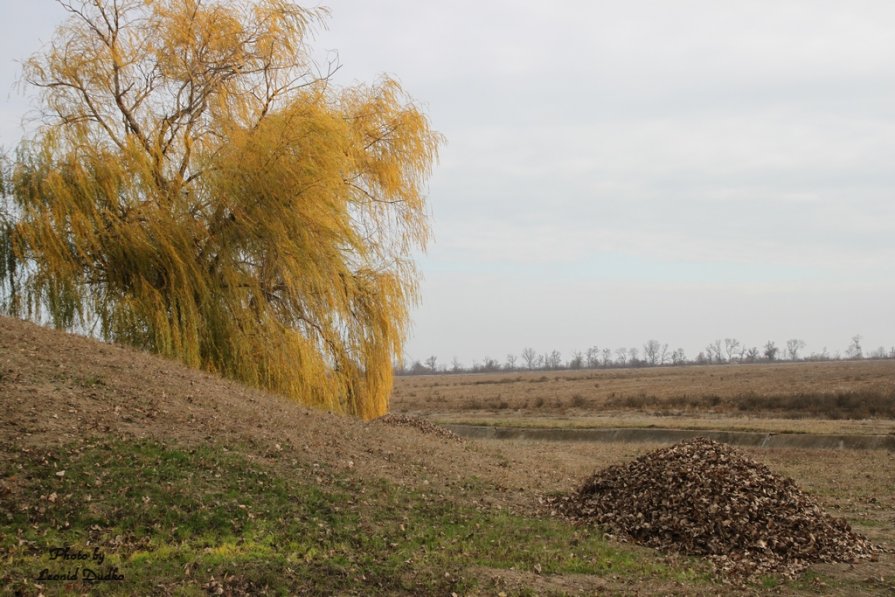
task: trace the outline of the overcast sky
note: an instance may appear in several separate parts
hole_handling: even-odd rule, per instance
[[[500,360],[527,347],[561,351],[564,358],[588,347],[637,347],[654,338],[694,356],[715,338],[735,337],[749,346],[798,337],[808,342],[807,352],[844,351],[853,335],[862,333],[866,350],[895,345],[895,6],[891,0],[805,1],[632,0],[600,2],[331,0],[328,30],[316,35],[318,52],[339,51],[338,84],[371,81],[384,72],[398,79],[447,138],[428,193],[435,241],[420,259],[423,299],[416,311],[407,356],[470,363],[488,356]],[[18,140],[28,99],[13,88],[19,61],[39,49],[63,14],[51,1],[0,0],[3,102],[0,111],[0,143],[10,149]]]

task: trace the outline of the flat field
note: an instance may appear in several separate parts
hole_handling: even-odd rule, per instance
[[[486,374],[447,374],[398,377],[392,399],[392,411],[426,417],[437,422],[553,427],[653,427],[750,430],[773,432],[854,433],[895,433],[895,359],[798,363],[755,364],[560,371],[505,372]]]

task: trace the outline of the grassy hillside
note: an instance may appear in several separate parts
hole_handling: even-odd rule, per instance
[[[708,565],[697,559],[663,554],[606,538],[598,529],[574,525],[549,515],[541,504],[544,496],[573,489],[592,469],[624,461],[655,446],[577,446],[568,449],[546,444],[457,441],[410,427],[356,421],[309,410],[280,397],[260,392],[153,356],[0,317],[0,588],[10,593],[37,594],[348,594],[706,594],[765,591],[791,593],[882,593],[893,587],[891,557],[852,574],[844,567],[824,569],[792,581],[767,577],[754,586],[735,590],[710,576]],[[821,468],[803,454],[774,454],[775,465],[791,473],[881,541],[891,540],[886,521],[895,507],[891,474],[861,453],[826,453]]]
[[[563,592],[580,587],[623,592],[630,583],[671,587],[681,582],[706,584],[705,569],[697,562],[667,562],[650,551],[609,543],[598,533],[584,532],[538,511],[538,495],[572,482],[555,474],[535,478],[514,469],[505,453],[381,423],[368,424],[308,410],[279,397],[258,392],[156,357],[4,318],[0,320],[0,536],[1,586],[28,594],[64,594],[70,592],[180,594],[386,593]]]

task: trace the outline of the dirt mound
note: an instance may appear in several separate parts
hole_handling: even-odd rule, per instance
[[[382,423],[388,425],[413,428],[425,434],[463,443],[463,440],[453,432],[445,428],[418,417],[390,413],[376,419],[375,422]]]
[[[203,372],[159,356],[0,316],[0,466],[6,455],[24,448],[72,447],[101,438],[153,439],[177,447],[214,444],[239,446],[272,463],[285,466],[294,461],[366,480],[383,478],[404,487],[415,487],[462,501],[472,492],[458,493],[456,487],[471,475],[486,481],[488,501],[532,509],[530,496],[505,489],[532,485],[526,466],[507,467],[503,446],[470,447],[466,442],[447,441],[434,433],[422,434],[406,428],[374,424],[306,408],[294,401]],[[544,491],[544,484],[560,485],[563,473],[551,473],[538,478],[533,491]]]
[[[613,466],[597,472],[574,494],[557,502],[561,512],[580,520],[599,524],[625,538],[648,546],[710,557],[719,572],[740,576],[774,572],[792,575],[814,562],[849,562],[872,555],[877,550],[869,541],[852,531],[846,521],[828,515],[790,479],[776,475],[763,465],[745,457],[731,447],[703,438],[695,438],[645,455],[624,466]]]

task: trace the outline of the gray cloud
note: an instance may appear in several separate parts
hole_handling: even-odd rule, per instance
[[[750,345],[797,336],[809,342],[808,350],[843,350],[854,333],[864,333],[866,346],[895,345],[895,167],[895,35],[895,4],[884,0],[838,2],[811,0],[728,2],[693,0],[429,2],[333,0],[328,30],[317,34],[320,59],[336,49],[343,65],[335,79],[342,84],[370,80],[385,72],[397,76],[448,139],[429,189],[435,242],[422,261],[424,299],[416,314],[410,356],[471,359],[517,352],[525,345],[567,352],[590,345],[635,346],[653,337],[695,353],[714,337],[737,336]],[[37,47],[34,37],[47,38],[59,11],[19,2],[2,25],[3,55],[23,58]],[[0,108],[0,141],[8,147],[17,135],[11,122],[28,105],[16,95]],[[8,63],[2,72],[4,85],[13,75]]]

